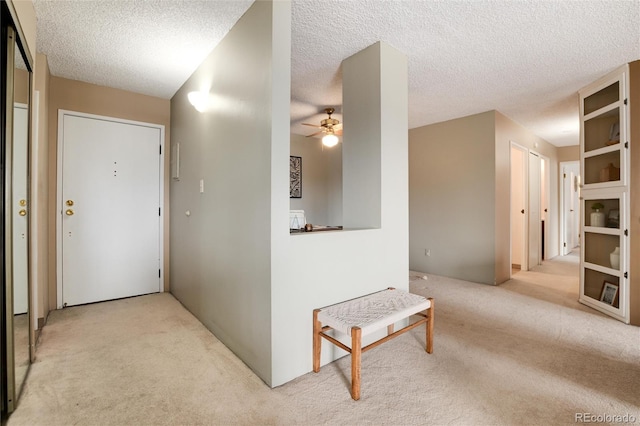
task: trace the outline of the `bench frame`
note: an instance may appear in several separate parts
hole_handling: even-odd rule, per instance
[[[351,354],[351,395],[354,400],[360,400],[361,376],[361,354],[378,346],[406,332],[423,324],[426,324],[426,352],[430,354],[433,352],[434,301],[433,298],[427,298],[430,302],[430,307],[425,311],[413,314],[421,317],[419,320],[399,330],[394,332],[394,324],[387,326],[387,336],[380,339],[362,348],[362,336],[360,327],[351,327],[351,337],[352,343],[350,348],[326,333],[334,328],[327,326],[323,326],[318,319],[318,315],[321,309],[314,309],[313,314],[313,372],[320,372],[321,350],[321,338],[323,338]]]

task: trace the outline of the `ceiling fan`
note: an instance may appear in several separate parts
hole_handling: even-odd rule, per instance
[[[342,135],[342,125],[339,120],[331,118],[331,115],[335,112],[334,108],[329,107],[324,109],[324,111],[329,117],[320,121],[320,126],[308,123],[301,123],[304,125],[315,127],[321,129],[321,130],[306,137],[311,137],[325,133],[322,139],[323,145],[329,147],[333,147],[339,142],[338,135]]]

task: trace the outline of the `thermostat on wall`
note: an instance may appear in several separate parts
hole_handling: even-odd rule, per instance
[[[179,181],[180,179],[180,143],[176,143],[172,145],[171,164],[171,169],[172,179]]]

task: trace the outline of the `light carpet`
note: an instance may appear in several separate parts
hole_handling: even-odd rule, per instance
[[[270,389],[169,294],[159,294],[54,311],[50,316],[17,410],[9,419],[9,425],[75,425],[304,424],[377,424],[400,425],[425,424],[574,424],[577,412],[595,415],[630,415],[640,424],[640,327],[625,325],[577,303],[577,265],[571,256],[548,262],[532,271],[517,273],[511,281],[499,286],[488,286],[447,278],[410,272],[410,291],[436,299],[434,354],[424,352],[424,329],[420,327],[362,355],[362,400],[355,402],[350,397],[350,360],[348,356],[275,389]]]

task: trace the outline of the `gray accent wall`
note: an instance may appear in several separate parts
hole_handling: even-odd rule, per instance
[[[302,198],[290,198],[290,208],[294,210],[304,210],[307,222],[316,225],[342,225],[342,166],[341,157],[342,147],[341,143],[331,148],[323,147],[321,139],[317,138],[309,138],[291,133],[291,146],[290,155],[302,157]]]
[[[349,222],[359,228],[373,217],[372,225],[379,224],[377,229],[356,229],[349,227],[343,231],[320,232],[286,235],[274,233],[272,237],[272,315],[273,387],[312,371],[312,313],[315,309],[391,287],[408,290],[407,270],[408,266],[408,145],[407,124],[408,120],[407,65],[406,56],[384,43],[377,43],[343,61],[343,114],[345,126],[343,142],[343,196],[346,206],[347,200],[360,186],[369,196],[376,213],[359,216],[356,209],[344,208],[345,226],[349,215],[353,215]],[[322,353],[322,365],[332,361],[346,353],[324,341]],[[366,159],[352,162],[346,159],[356,156],[359,148],[363,148]],[[368,84],[356,84],[352,82],[370,72],[375,77],[367,78]],[[378,177],[370,182],[345,177],[367,175]],[[367,124],[371,124],[377,131],[372,132]]]
[[[291,6],[287,1],[257,1],[172,99],[171,144],[180,144],[180,179],[171,183],[171,291],[194,315],[272,388],[312,370],[312,310],[390,287],[408,289],[407,62],[405,55],[380,42],[345,60],[343,117],[351,117],[353,145],[350,149],[363,149],[366,161],[344,163],[343,169],[363,167],[365,171],[351,170],[353,175],[378,177],[365,184],[377,217],[377,229],[368,229],[290,234],[288,225],[289,199]],[[187,93],[204,88],[212,95],[211,110],[200,114],[187,102]],[[330,362],[345,353],[324,345],[322,363]],[[367,85],[346,83],[373,69],[375,77]],[[343,182],[344,194],[353,194],[362,181]],[[337,204],[327,212],[327,221],[333,221],[332,215],[343,215]],[[338,177],[331,174],[327,187],[338,185]],[[364,123],[378,122],[377,131],[372,132]],[[335,167],[340,156],[332,155],[329,162]],[[350,144],[345,133],[343,151]],[[332,192],[334,201],[342,191]]]
[[[483,113],[413,129],[409,133],[409,222],[410,230],[409,249],[410,269],[440,275],[487,284],[499,284],[509,279],[511,271],[510,248],[510,147],[513,141],[548,158],[550,171],[548,212],[545,222],[547,229],[546,259],[554,257],[559,253],[558,149],[497,111],[489,111]]]
[[[494,224],[495,210],[495,123],[493,111],[409,130],[409,225],[410,231],[409,246],[410,268],[414,270],[476,282],[495,284],[495,228]],[[426,249],[431,256],[425,255]]]
[[[173,180],[171,186],[171,291],[195,316],[267,383],[271,384],[271,273],[272,189],[275,178],[282,189],[278,195],[282,206],[280,232],[288,234],[288,184],[290,49],[290,2],[256,1],[171,100],[171,142],[180,145],[180,181]],[[189,92],[203,90],[211,94],[211,108],[203,113],[196,111],[187,98]],[[274,141],[285,145],[282,152],[274,152]],[[283,169],[279,175],[272,177],[272,168]],[[204,181],[204,192],[200,192],[200,180]]]

